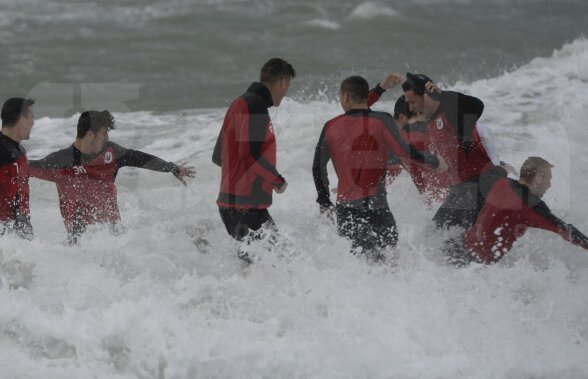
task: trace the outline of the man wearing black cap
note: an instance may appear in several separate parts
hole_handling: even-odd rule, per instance
[[[423,112],[427,120],[431,149],[443,157],[447,161],[448,167],[449,183],[452,185],[448,196],[436,214],[433,219],[438,227],[460,226],[467,229],[474,221],[482,202],[478,189],[478,176],[493,166],[493,165],[476,128],[476,124],[484,109],[484,104],[480,99],[460,93],[451,91],[441,91],[426,75],[406,73],[406,80],[402,85],[405,98],[412,111]]]

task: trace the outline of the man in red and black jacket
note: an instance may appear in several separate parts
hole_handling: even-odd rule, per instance
[[[428,132],[432,151],[441,156],[447,161],[449,182],[452,186],[447,197],[433,219],[438,227],[460,226],[464,228],[471,226],[481,205],[478,187],[478,177],[485,171],[494,166],[484,146],[476,127],[476,124],[484,109],[484,104],[480,99],[457,92],[439,90],[427,76],[421,74],[415,75],[407,72],[406,80],[402,85],[405,98],[412,111],[425,113],[428,123]]]
[[[480,187],[485,198],[485,202],[473,226],[466,231],[464,239],[466,253],[455,263],[462,264],[472,261],[488,264],[498,262],[504,255],[508,253],[517,239],[523,236],[528,227],[543,229],[556,233],[566,240],[588,250],[588,238],[572,225],[566,223],[554,215],[541,199],[551,185],[552,172],[550,163],[539,157],[530,157],[522,164],[519,181],[506,178],[506,171],[502,171],[502,176],[486,187],[482,181]]]
[[[184,177],[194,177],[194,169],[190,166],[175,164],[136,150],[128,149],[109,141],[108,131],[115,128],[115,118],[107,111],[86,111],[81,114],[78,122],[76,139],[70,147],[53,153],[43,159],[30,161],[30,177],[56,182],[62,217],[68,233],[68,242],[72,244],[77,243],[80,236],[90,224],[108,224],[113,232],[118,232],[117,224],[120,220],[120,214],[117,202],[117,190],[114,183],[119,169],[126,166],[143,168],[163,172],[170,172],[185,184]]]
[[[275,230],[275,225],[268,211],[272,201],[272,192],[283,193],[288,185],[286,181],[276,168],[276,140],[268,109],[272,106],[279,106],[289,87],[291,81],[295,76],[295,69],[286,61],[279,58],[272,58],[261,68],[260,81],[252,83],[244,94],[234,100],[227,110],[223,124],[214,148],[212,161],[222,168],[222,172],[219,195],[217,201],[221,218],[231,236],[240,241],[253,234],[264,226]],[[244,255],[242,259],[249,260]]]
[[[445,169],[445,162],[430,153],[419,151],[404,142],[390,114],[370,110],[368,106],[369,87],[365,78],[353,76],[344,80],[341,85],[339,100],[345,113],[327,122],[324,127],[315,151],[313,166],[313,176],[318,195],[317,202],[320,206],[322,212],[331,211],[333,205],[330,200],[327,163],[332,159],[338,179],[336,212],[339,235],[352,239],[352,252],[365,254],[370,258],[378,260],[383,257],[378,251],[388,246],[395,246],[397,239],[396,223],[386,200],[385,179],[389,151],[403,159],[420,161],[440,170]]]
[[[32,108],[35,100],[19,98],[10,98],[4,104],[1,112],[2,126],[0,137],[0,236],[7,231],[13,231],[21,237],[29,240],[33,238],[33,229],[30,221],[29,198],[29,186],[28,182],[29,170],[26,151],[19,143],[23,140],[28,140],[34,123],[34,116]]]

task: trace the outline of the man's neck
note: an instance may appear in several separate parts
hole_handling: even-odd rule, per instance
[[[92,153],[85,145],[82,140],[78,139],[76,139],[73,144],[75,148],[84,154],[90,154]]]
[[[347,112],[353,110],[365,110],[369,109],[367,103],[355,103],[351,104],[348,104],[345,108],[344,106],[344,111]]]
[[[16,128],[7,128],[3,127],[1,130],[1,133],[7,137],[18,143],[20,143],[21,139],[20,134]]]

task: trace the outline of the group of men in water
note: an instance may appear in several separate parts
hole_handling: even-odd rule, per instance
[[[67,240],[69,244],[76,244],[81,234],[92,224],[106,224],[114,234],[120,232],[120,214],[117,202],[117,191],[114,183],[119,169],[126,166],[137,167],[163,172],[170,172],[185,184],[184,177],[194,177],[194,168],[185,164],[177,165],[141,151],[128,149],[109,141],[108,131],[115,128],[115,118],[107,111],[84,111],[79,117],[76,137],[72,145],[49,155],[41,160],[28,160],[25,149],[20,145],[21,141],[29,139],[31,130],[34,124],[33,99],[11,98],[4,103],[1,113],[2,127],[0,134],[0,235],[10,231],[26,239],[32,239],[34,235],[30,218],[29,199],[29,177],[38,178],[56,183],[61,213],[67,232]]]
[[[529,227],[540,228],[555,232],[574,244],[588,249],[588,237],[553,215],[541,198],[551,184],[551,164],[540,157],[530,157],[522,164],[519,180],[507,178],[516,171],[506,163],[494,164],[483,141],[484,132],[478,123],[485,106],[480,99],[457,92],[442,91],[425,75],[407,73],[406,79],[392,74],[370,91],[368,83],[363,77],[351,76],[342,81],[339,92],[339,101],[345,113],[326,122],[316,147],[312,170],[321,213],[336,214],[338,233],[352,242],[352,252],[380,261],[384,249],[395,246],[398,238],[396,223],[387,203],[386,177],[397,175],[400,165],[409,172],[418,190],[431,201],[443,201],[433,220],[436,228],[458,230],[441,249],[454,264],[463,265],[473,262],[492,263],[500,260]],[[285,60],[273,57],[261,68],[260,81],[252,84],[243,95],[234,100],[227,112],[214,149],[213,162],[222,168],[221,186],[217,202],[222,219],[230,235],[245,245],[259,237],[261,230],[278,231],[268,211],[272,201],[272,192],[283,193],[288,183],[276,168],[276,140],[267,108],[279,106],[296,74],[294,68]],[[369,108],[388,89],[402,83],[403,94],[396,103],[393,116],[388,113],[374,111]],[[331,203],[327,165],[331,160],[338,179],[336,204]],[[239,256],[248,262],[254,259],[241,249]]]
[[[574,227],[553,215],[541,198],[551,185],[551,164],[541,157],[530,157],[522,165],[519,179],[508,178],[517,172],[504,162],[493,162],[494,152],[484,142],[485,131],[478,122],[485,106],[480,99],[457,92],[442,91],[425,75],[407,73],[405,78],[392,73],[370,91],[368,82],[360,76],[350,76],[341,83],[338,99],[345,113],[326,122],[316,146],[312,170],[320,212],[336,217],[338,235],[351,240],[352,252],[376,260],[382,259],[384,250],[396,245],[398,238],[396,222],[388,204],[386,186],[403,168],[408,172],[418,190],[428,202],[443,202],[433,219],[435,227],[440,230],[457,230],[440,249],[454,264],[463,265],[473,262],[492,263],[500,260],[529,227],[549,230],[578,246],[588,249],[588,238]],[[114,128],[115,120],[108,111],[86,111],[81,114],[77,126],[77,136],[73,144],[42,159],[29,161],[20,142],[27,139],[34,124],[33,99],[11,98],[3,104],[0,141],[0,235],[10,230],[30,240],[33,236],[29,207],[29,177],[52,181],[57,185],[60,207],[70,243],[77,243],[80,236],[90,224],[108,224],[114,233],[118,233],[120,216],[114,182],[119,169],[128,166],[172,173],[185,184],[184,177],[194,177],[194,168],[185,164],[178,165],[139,151],[124,148],[108,140],[108,131]],[[283,193],[289,184],[276,168],[276,140],[268,108],[279,106],[296,74],[291,64],[281,58],[272,58],[262,66],[259,82],[254,83],[229,106],[213,152],[212,161],[223,169],[217,205],[227,232],[244,247],[259,238],[265,230],[275,237],[278,229],[267,209],[272,205],[272,192]],[[395,102],[393,115],[370,108],[389,88],[402,84],[403,95]],[[327,165],[331,160],[338,179],[336,204],[331,201]],[[249,263],[255,259],[241,247],[238,256]]]

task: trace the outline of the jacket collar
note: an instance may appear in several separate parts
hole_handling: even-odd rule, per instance
[[[252,93],[262,98],[266,107],[268,108],[272,106],[273,106],[273,102],[270,91],[269,90],[265,85],[259,82],[255,82],[251,84],[247,90],[248,93]]]

